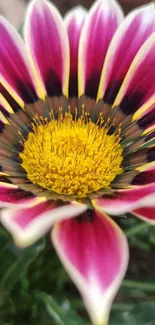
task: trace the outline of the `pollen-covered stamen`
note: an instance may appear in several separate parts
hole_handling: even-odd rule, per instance
[[[23,145],[23,150],[19,155],[22,161],[21,165],[27,173],[28,179],[33,183],[60,194],[73,195],[77,198],[86,197],[89,193],[100,190],[102,188],[109,187],[110,184],[118,174],[122,173],[121,163],[123,159],[122,154],[122,149],[120,145],[120,128],[113,135],[108,135],[108,124],[103,126],[103,121],[101,115],[96,124],[91,121],[88,115],[83,109],[80,118],[75,109],[74,118],[69,109],[63,116],[61,108],[58,111],[58,119],[55,119],[51,112],[51,122],[41,117],[35,117],[32,127],[33,131],[29,133],[27,140],[22,139]]]

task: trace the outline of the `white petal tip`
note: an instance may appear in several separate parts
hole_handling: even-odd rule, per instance
[[[76,20],[76,21],[80,26],[81,24],[84,20],[87,14],[87,10],[83,7],[80,5],[77,6],[67,12],[64,17],[64,21],[67,26],[73,19]]]

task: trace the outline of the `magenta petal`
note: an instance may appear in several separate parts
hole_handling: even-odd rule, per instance
[[[121,10],[119,6],[115,1],[111,0],[100,0],[95,2],[90,11],[84,25],[80,39],[79,50],[79,96],[84,93],[88,96],[94,98],[96,97],[100,78],[101,73],[106,54],[110,43],[113,36],[116,30],[123,19],[123,15]]]
[[[53,242],[57,252],[61,260],[73,281],[77,286],[82,295],[85,305],[92,320],[93,324],[107,324],[111,305],[117,291],[124,276],[128,262],[128,248],[126,239],[120,228],[107,216],[102,214],[97,211],[85,213],[78,218],[66,220],[59,223],[55,226],[52,235]]]
[[[35,205],[36,204],[45,199],[37,197],[36,197],[32,194],[28,192],[26,192],[18,188],[18,186],[12,184],[0,182],[0,207],[12,207],[17,205],[18,207],[22,207],[26,206],[26,207]]]
[[[2,210],[1,215],[1,221],[4,226],[10,231],[17,245],[21,247],[25,247],[30,245],[42,236],[50,229],[56,220],[60,220],[76,216],[86,210],[86,206],[81,204],[69,204],[64,206],[57,207],[56,202],[44,201],[30,207],[26,208],[22,207],[20,208],[8,209]]]
[[[37,96],[32,76],[30,72],[30,68],[28,64],[28,60],[26,56],[26,52],[23,41],[19,35],[16,31],[4,18],[0,17],[0,72],[2,79],[2,83],[5,84],[11,93],[13,93],[14,97],[17,97],[21,104],[23,101],[27,103],[36,101]]]
[[[154,183],[155,181],[155,168],[151,168],[148,170],[140,172],[137,176],[136,175],[132,182],[133,185],[146,185],[150,183]]]
[[[0,83],[0,92],[1,96],[0,100],[4,108],[10,113],[19,111],[21,109],[17,102],[16,101],[10,94],[4,86]]]
[[[147,40],[141,48],[135,57],[129,69],[121,87],[114,103],[113,106],[120,106],[121,110],[126,114],[133,114],[143,105],[149,103],[150,98],[155,94],[155,85],[154,81],[155,79],[155,33],[153,33]]]
[[[146,142],[154,139],[155,137],[155,128],[154,126],[152,133],[151,131],[150,134],[149,132],[146,136]],[[155,126],[155,124],[153,125]]]
[[[150,208],[144,207],[143,208],[137,209],[132,211],[133,214],[142,220],[148,222],[150,224],[155,225],[155,207]]]
[[[7,118],[10,114],[11,113],[12,115],[13,111],[13,110],[11,106],[8,102],[6,98],[5,97],[5,93],[3,93],[3,90],[4,88],[0,82],[0,107],[1,105],[0,112],[2,112]]]
[[[14,113],[12,108],[6,99],[3,95],[4,95],[2,91],[3,91],[4,88],[0,82],[0,133],[4,131],[3,130],[6,124],[9,124],[8,119],[11,116],[9,115]]]
[[[125,190],[117,190],[113,196],[108,198],[107,196],[99,199],[94,200],[94,205],[101,209],[101,210],[113,215],[117,215],[132,211],[132,210],[137,209],[141,207],[154,207],[155,205],[155,182],[148,185],[135,187]]]
[[[5,126],[5,124],[6,124],[8,123],[7,118],[9,115],[9,114],[5,106],[0,103],[0,133],[2,132]]]
[[[142,7],[135,10],[128,15],[118,29],[109,47],[100,83],[98,98],[104,98],[105,101],[112,104],[119,90],[119,88],[124,79],[127,72],[135,56],[140,48],[147,39],[155,30],[154,7],[153,3]]]
[[[62,92],[67,96],[68,89],[69,67],[69,47],[67,33],[62,19],[60,15],[55,6],[44,0],[34,0],[30,5],[28,10],[26,22],[25,27],[25,39],[32,59],[36,67],[46,91],[49,96],[58,96],[62,94]]]
[[[78,83],[77,85],[78,79],[77,73],[78,69],[78,55],[79,41],[81,33],[82,28],[87,14],[87,12],[83,7],[79,6],[78,6],[68,12],[64,19],[65,24],[67,29],[69,41],[70,49],[70,69],[69,90],[69,96],[72,97],[77,97],[78,95]]]
[[[150,128],[155,130],[155,99],[154,97],[154,102],[152,106],[151,104],[151,107],[145,111],[144,110],[144,114],[141,112],[140,117],[137,121],[137,122],[141,129],[145,130],[147,133],[149,129],[150,131]],[[137,112],[137,116],[138,114],[139,112]],[[135,116],[136,118],[136,113]],[[141,108],[140,112],[141,110],[142,110]]]
[[[141,121],[141,119],[148,120],[148,123],[146,125],[146,129],[150,127],[152,125],[154,125],[155,121],[154,115],[155,109],[155,93],[153,93],[151,97],[145,102],[144,103],[135,113],[133,117],[133,121],[137,120],[137,122]],[[152,118],[152,122],[151,124],[151,120]],[[148,132],[148,131],[149,130],[145,131]],[[145,129],[145,124],[144,127]]]

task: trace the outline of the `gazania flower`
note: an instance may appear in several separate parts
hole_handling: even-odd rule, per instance
[[[125,236],[112,217],[130,212],[154,225],[155,221],[155,149],[154,145],[155,131],[155,13],[153,4],[148,5],[134,11],[123,20],[123,14],[118,4],[113,0],[100,0],[95,2],[89,13],[80,7],[73,9],[63,20],[55,7],[44,0],[33,0],[29,7],[26,20],[24,34],[26,47],[17,32],[1,17],[0,26],[1,112],[0,158],[1,166],[0,202],[2,207],[1,222],[12,234],[17,245],[24,247],[31,244],[53,227],[52,240],[60,259],[81,293],[86,307],[94,324],[107,324],[111,304],[125,273],[128,262],[128,248]]]

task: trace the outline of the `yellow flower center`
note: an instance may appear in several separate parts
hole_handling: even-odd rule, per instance
[[[43,118],[36,119],[33,125],[33,131],[28,134],[28,138],[23,143],[24,148],[20,155],[22,162],[21,164],[27,173],[27,177],[31,182],[51,191],[61,194],[72,195],[76,198],[81,198],[85,197],[91,193],[99,190],[103,188],[107,188],[117,175],[122,172],[121,163],[123,159],[122,154],[122,149],[120,145],[120,141],[119,130],[116,134],[108,135],[108,126],[102,126],[101,122],[95,124],[89,120],[86,113],[82,113],[80,118],[73,118],[70,112],[63,114],[59,112],[58,119],[51,118],[50,123]]]

